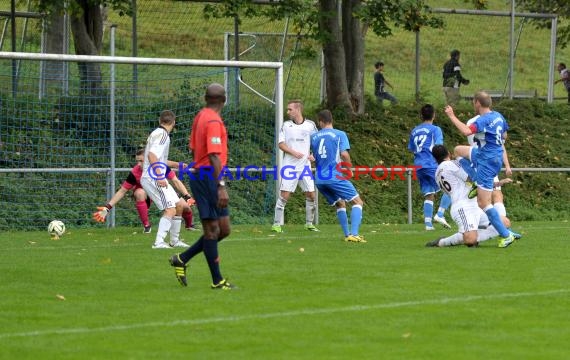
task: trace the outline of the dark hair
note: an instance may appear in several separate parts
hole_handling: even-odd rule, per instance
[[[161,125],[162,124],[169,125],[174,123],[175,119],[175,114],[170,110],[165,110],[161,112],[159,121]]]
[[[333,120],[332,114],[329,110],[325,109],[323,110],[321,110],[317,115],[318,121],[322,121],[325,124],[332,124]]]
[[[433,120],[435,112],[433,105],[429,104],[425,104],[421,109],[420,111],[421,119],[424,121]]]
[[[432,154],[438,164],[442,163],[445,159],[445,158],[449,156],[449,152],[445,146],[440,144],[441,145],[435,145],[432,149]]]
[[[217,83],[211,83],[206,89],[205,98],[207,105],[213,105],[224,104],[226,101],[226,97],[225,88],[221,84]]]
[[[137,150],[135,155],[137,156],[144,155],[145,151],[145,149],[143,148],[141,148]]]
[[[460,56],[460,51],[456,49],[455,49],[450,52],[450,56],[453,58],[456,58]]]
[[[561,62],[560,64],[559,62],[559,66],[563,69],[566,69],[566,64]]]
[[[384,66],[384,63],[380,61],[375,63],[375,68],[378,69],[379,67]]]

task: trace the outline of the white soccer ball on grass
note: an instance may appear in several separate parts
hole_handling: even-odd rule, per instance
[[[48,228],[48,232],[53,236],[60,236],[64,234],[65,232],[65,225],[62,221],[58,220],[54,220],[49,223]]]

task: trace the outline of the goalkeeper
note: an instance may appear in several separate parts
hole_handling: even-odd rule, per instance
[[[129,190],[132,190],[132,194],[138,214],[144,228],[143,233],[151,233],[151,225],[148,214],[150,206],[152,202],[140,184],[140,179],[142,175],[142,166],[144,159],[144,149],[139,149],[136,153],[136,160],[137,164],[132,168],[129,174],[120,187],[105,206],[97,207],[98,211],[93,214],[94,220],[98,222],[104,222],[109,210],[113,207],[127,194]],[[191,207],[186,204],[182,216],[185,221],[185,226],[187,230],[197,230],[193,223],[193,213]],[[171,170],[168,176],[169,180],[175,181],[179,181]]]

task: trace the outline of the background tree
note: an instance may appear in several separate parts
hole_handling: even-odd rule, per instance
[[[433,15],[424,0],[318,0],[316,3],[310,0],[282,0],[262,8],[255,6],[256,0],[220,0],[217,4],[206,4],[205,11],[206,17],[249,17],[263,15],[273,19],[282,19],[286,17],[292,19],[297,33],[317,40],[322,45],[324,57],[326,92],[326,106],[345,110],[351,113],[361,114],[365,111],[364,92],[364,79],[365,69],[364,58],[366,33],[369,28],[378,36],[384,37],[391,36],[393,28],[402,28],[408,31],[419,32],[421,28],[426,26],[436,28],[443,27],[443,19]],[[480,9],[486,7],[486,0],[463,0]]]
[[[326,106],[345,110],[351,113],[359,114],[365,112],[364,91],[365,66],[364,61],[366,32],[370,29],[378,36],[386,37],[392,35],[392,29],[397,27],[412,31],[419,31],[423,26],[442,27],[443,21],[430,13],[430,8],[421,0],[319,0],[316,6],[311,2],[303,0],[284,0],[264,13],[269,16],[275,18],[290,16],[300,32],[319,41],[323,48],[325,71],[326,95]]]
[[[517,0],[516,5],[519,11],[523,10],[524,11],[540,13],[549,13],[558,14],[560,21],[557,30],[557,45],[564,49],[570,42],[570,25],[568,21],[570,18],[570,2],[567,0]],[[551,28],[551,20],[546,20],[534,19],[533,22],[538,28]]]
[[[114,10],[118,11],[120,15],[131,14],[131,0],[72,0],[68,1],[54,0],[39,0],[38,4],[40,11],[48,14],[48,19],[56,19],[67,10],[70,18],[70,22],[71,30],[74,42],[75,51],[77,55],[100,55],[102,50],[103,30],[106,8],[110,7]],[[90,94],[94,94],[102,89],[100,64],[94,63],[78,63],[81,90]],[[48,26],[48,30],[57,28]],[[67,9],[65,7],[67,2]]]

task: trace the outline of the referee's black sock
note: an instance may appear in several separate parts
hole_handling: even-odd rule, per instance
[[[203,251],[204,247],[204,238],[202,235],[196,242],[183,252],[179,255],[180,260],[184,262],[185,263],[189,262],[193,257]]]
[[[218,284],[223,278],[220,271],[219,264],[220,260],[218,254],[218,243],[217,239],[208,239],[204,238],[204,242],[203,249],[211,274],[213,282],[213,284]]]

